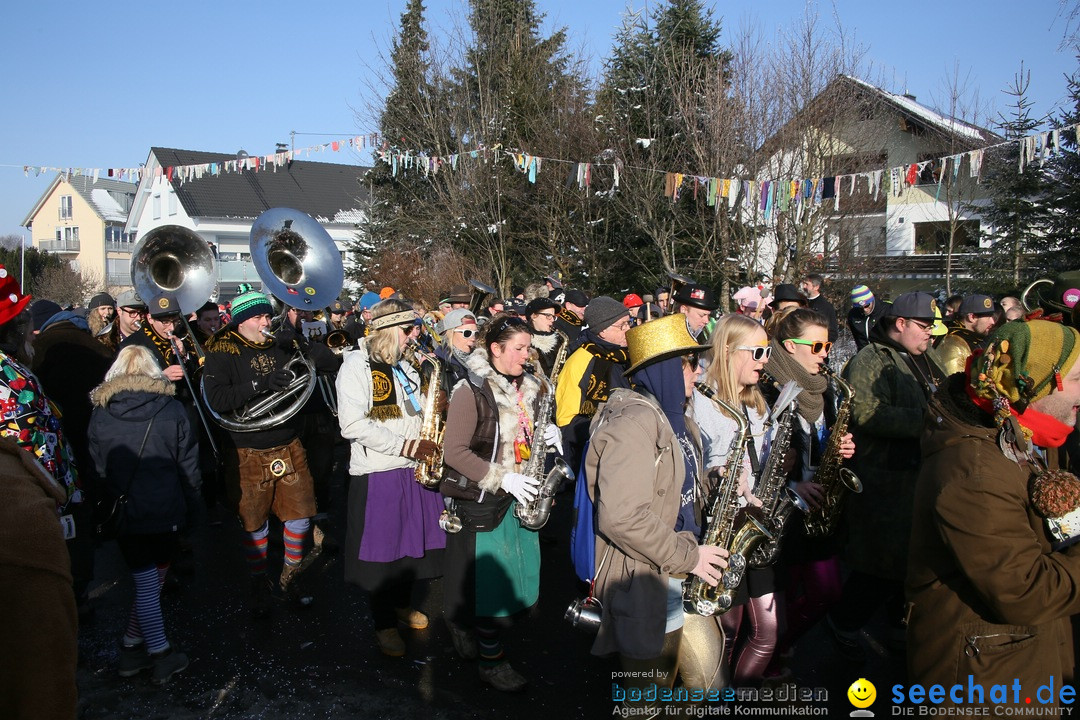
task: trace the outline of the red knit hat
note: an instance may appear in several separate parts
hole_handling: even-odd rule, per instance
[[[630,293],[625,295],[622,302],[626,308],[631,309],[643,305],[644,303],[641,297],[634,293]]]
[[[31,296],[22,294],[19,284],[14,277],[10,275],[4,266],[0,265],[0,325],[6,324],[18,316],[31,300]]]

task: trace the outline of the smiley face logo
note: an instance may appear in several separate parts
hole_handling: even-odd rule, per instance
[[[876,688],[872,683],[864,678],[859,678],[848,688],[847,695],[849,700],[853,706],[860,709],[864,709],[872,705],[876,698]]]

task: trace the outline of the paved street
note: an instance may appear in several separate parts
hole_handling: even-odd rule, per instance
[[[611,685],[615,662],[589,655],[590,639],[562,620],[563,611],[578,591],[568,561],[569,512],[573,494],[564,494],[550,525],[557,542],[543,544],[542,592],[536,612],[507,634],[507,651],[513,665],[532,682],[524,693],[507,696],[480,683],[475,666],[456,657],[438,610],[441,603],[439,581],[431,582],[419,606],[433,618],[432,627],[423,631],[402,630],[409,649],[406,658],[388,659],[377,651],[365,598],[356,588],[344,585],[340,559],[324,553],[307,572],[303,582],[317,599],[312,607],[297,612],[281,604],[266,619],[252,620],[244,604],[248,577],[239,546],[240,530],[232,521],[196,529],[192,536],[194,573],[180,576],[181,588],[164,594],[163,602],[168,638],[191,657],[191,666],[163,689],[153,687],[145,675],[127,680],[116,677],[117,639],[124,625],[132,588],[114,542],[99,548],[94,622],[83,628],[80,640],[80,709],[82,718],[263,718],[309,720],[328,718],[588,718],[612,716]],[[840,661],[820,627],[813,631],[795,657],[795,680],[802,687],[826,687],[833,716],[845,716],[852,710],[844,695],[851,682],[863,675],[875,683],[881,696],[899,676],[902,664],[879,646],[864,669]],[[271,532],[271,562],[281,562],[280,532]],[[340,512],[344,489],[337,482],[335,517]],[[345,449],[339,446],[338,479]]]

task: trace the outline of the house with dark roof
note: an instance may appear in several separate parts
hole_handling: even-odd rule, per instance
[[[216,252],[219,298],[229,299],[237,294],[236,286],[241,283],[263,286],[249,255],[249,233],[254,220],[268,208],[289,207],[311,215],[325,228],[348,264],[347,245],[355,236],[357,223],[362,220],[368,196],[361,181],[368,167],[293,159],[286,153],[262,157],[156,147],[151,148],[127,223],[127,232],[138,241],[145,233],[164,225],[178,225],[194,231]],[[120,263],[110,270],[110,277],[130,272],[130,251],[126,264]]]
[[[810,269],[837,275],[861,274],[935,284],[943,278],[951,237],[953,277],[963,274],[979,253],[981,209],[988,201],[978,179],[981,149],[1003,140],[991,131],[935,110],[910,95],[890,92],[846,74],[833,80],[759,147],[757,176],[761,181],[792,178],[820,178],[827,189],[827,199],[785,205],[786,219],[776,212],[766,226],[761,245],[753,252],[755,269],[764,276],[774,275],[794,245],[791,238],[797,234],[812,238]]]
[[[58,174],[21,222],[30,232],[33,245],[37,248],[61,255],[71,263],[72,268],[89,278],[99,281],[100,286],[106,286],[106,269],[111,261],[123,255],[123,248],[130,248],[130,238],[125,227],[136,193],[136,184],[85,175],[72,175]],[[130,258],[130,251],[125,255]]]

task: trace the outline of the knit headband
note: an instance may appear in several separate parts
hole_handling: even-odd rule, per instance
[[[415,323],[417,319],[416,314],[413,310],[405,310],[392,313],[375,318],[371,322],[372,330],[379,330],[390,327],[402,325],[410,325]]]

